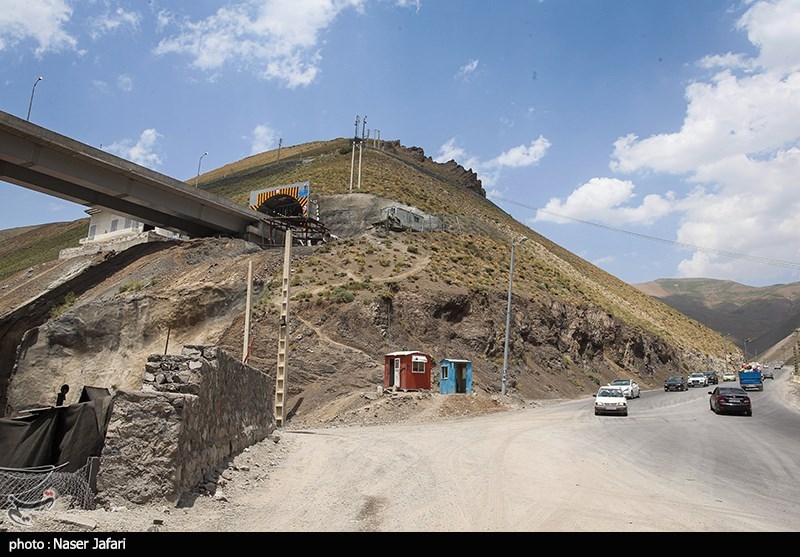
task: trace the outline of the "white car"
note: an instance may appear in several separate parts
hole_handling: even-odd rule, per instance
[[[611,386],[621,387],[626,398],[640,398],[640,388],[638,384],[634,381],[630,379],[617,379],[608,384]]]
[[[722,379],[724,382],[731,381],[736,381],[737,377],[736,373],[734,371],[730,370],[725,370],[722,375]]]
[[[687,383],[689,387],[708,387],[708,377],[702,372],[696,372],[689,375],[687,379]]]
[[[594,396],[594,415],[604,415],[609,414],[627,416],[628,412],[627,399],[621,387],[617,386],[606,385],[599,388],[598,392]]]

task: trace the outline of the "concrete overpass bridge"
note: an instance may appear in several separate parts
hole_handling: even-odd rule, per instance
[[[289,228],[302,230],[305,223],[276,218],[235,203],[175,179],[0,111],[0,179],[27,188],[89,207],[100,207],[114,213],[157,227],[183,233],[191,237],[215,236],[219,235],[239,237],[262,244],[283,243],[283,231]]]

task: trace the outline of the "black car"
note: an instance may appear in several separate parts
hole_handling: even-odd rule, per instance
[[[717,384],[719,383],[719,379],[715,371],[711,371],[709,370],[710,371],[705,371],[704,373],[708,379],[709,386],[711,384]]]
[[[665,392],[672,391],[684,391],[688,390],[688,386],[686,377],[682,376],[672,376],[665,380],[664,384],[664,388]]]
[[[730,413],[743,414],[747,416],[752,416],[751,400],[746,391],[740,387],[726,386],[716,387],[713,391],[709,391],[710,398],[709,401],[710,408],[715,414]]]

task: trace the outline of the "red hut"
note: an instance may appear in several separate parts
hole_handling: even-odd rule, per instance
[[[427,354],[416,351],[401,351],[385,354],[384,388],[396,390],[431,390],[431,376],[432,358]]]

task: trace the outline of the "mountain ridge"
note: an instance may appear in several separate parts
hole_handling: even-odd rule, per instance
[[[438,358],[453,357],[473,360],[475,393],[494,397],[500,391],[511,241],[526,236],[515,252],[508,367],[509,393],[527,400],[584,397],[594,392],[597,386],[620,376],[635,378],[645,387],[659,387],[664,378],[676,372],[705,369],[711,361],[721,366],[727,354],[737,349],[723,336],[573,254],[518,221],[487,199],[476,174],[453,161],[438,164],[420,149],[391,142],[381,148],[363,147],[360,195],[370,196],[372,208],[398,202],[441,221],[441,230],[393,231],[375,225],[348,203],[353,141],[339,138],[261,153],[199,175],[198,187],[246,206],[252,190],[309,181],[313,195],[365,225],[362,230],[319,246],[297,246],[293,262],[292,297],[293,364],[298,368],[290,397],[295,419],[311,419],[328,405],[347,400],[356,407],[365,401],[350,395],[382,384],[384,353],[405,349],[425,350]],[[245,260],[253,259],[257,276],[252,336],[261,340],[252,348],[252,363],[269,374],[273,371],[277,340],[275,331],[281,250],[261,250],[240,241],[208,238],[167,245],[115,269],[77,293],[62,313],[26,324],[37,331],[36,338],[28,333],[24,352],[17,351],[24,337],[4,339],[1,356],[14,361],[13,373],[4,369],[10,408],[41,404],[56,385],[36,383],[49,373],[57,383],[67,374],[75,381],[134,388],[140,380],[148,351],[162,351],[164,343],[215,343],[235,353],[242,348]],[[29,301],[0,292],[0,327],[9,311]],[[60,280],[43,272],[39,299]],[[22,270],[0,284],[31,282]],[[66,263],[48,262],[53,274]],[[115,361],[115,373],[103,366]],[[48,303],[63,304],[62,297]],[[117,347],[110,353],[104,344]]]
[[[662,279],[632,285],[633,286],[724,335],[729,334],[736,344],[744,349],[744,340],[747,339],[749,356],[753,359],[759,354],[781,343],[800,326],[800,282],[757,287],[745,285],[728,280],[697,278]]]

